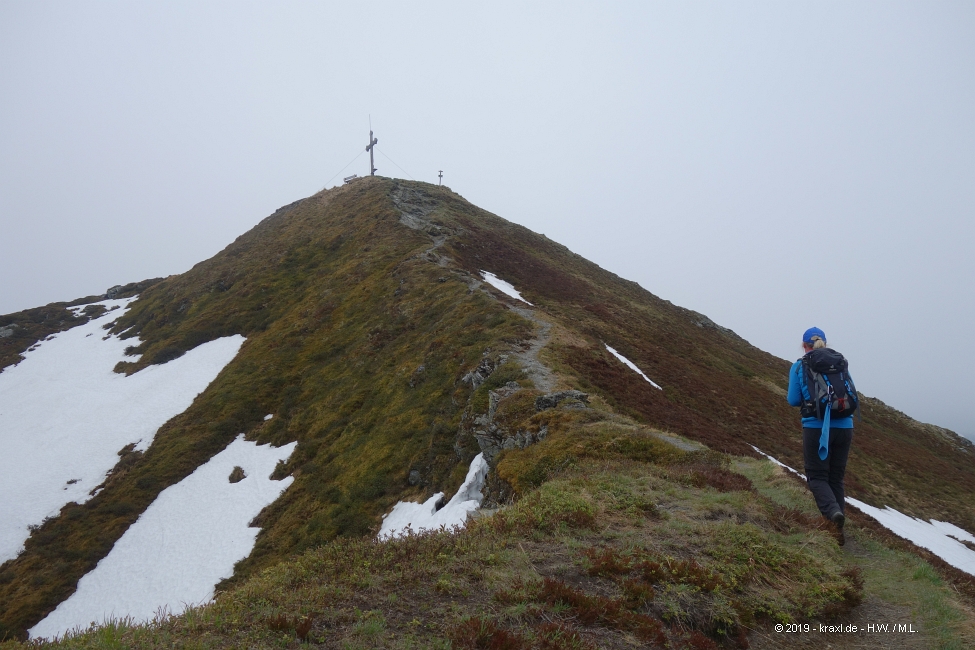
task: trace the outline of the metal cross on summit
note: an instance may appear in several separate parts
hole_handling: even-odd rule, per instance
[[[374,152],[373,154],[374,147],[378,142],[378,138],[373,138],[373,132],[371,128],[371,120],[370,122],[369,143],[365,149],[370,153],[370,161],[371,175],[374,175],[377,170],[374,165]]]

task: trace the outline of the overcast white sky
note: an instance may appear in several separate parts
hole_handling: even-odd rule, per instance
[[[458,3],[28,2],[0,2],[0,314],[104,291],[110,285],[182,272],[215,253],[278,207],[318,191],[365,147],[370,113],[379,142],[378,173],[433,182],[442,168],[445,184],[482,207],[541,233],[676,304],[700,311],[775,355],[796,359],[802,330],[817,324],[849,359],[860,389],[918,418],[975,437],[972,370],[975,357],[975,2]],[[365,153],[332,183],[351,173],[369,173]]]

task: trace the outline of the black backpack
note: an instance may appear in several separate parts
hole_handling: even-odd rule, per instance
[[[848,362],[840,353],[828,348],[817,348],[806,354],[802,359],[802,371],[810,398],[801,405],[800,412],[801,417],[815,417],[822,420],[828,405],[831,418],[842,418],[851,416],[859,410],[859,399],[853,382],[848,373]]]

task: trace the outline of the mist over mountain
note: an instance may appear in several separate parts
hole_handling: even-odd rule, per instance
[[[161,621],[159,631],[123,626],[118,634],[151,645],[212,632],[225,644],[272,644],[274,633],[335,648],[341,638],[374,647],[398,647],[387,633],[467,648],[507,634],[525,647],[625,647],[627,637],[672,647],[763,647],[756,630],[775,621],[852,621],[867,611],[896,617],[912,610],[881,589],[910,578],[878,568],[885,562],[908,567],[929,590],[955,588],[946,609],[975,599],[975,451],[970,441],[864,396],[847,475],[848,493],[863,504],[850,554],[841,553],[808,509],[812,499],[766,456],[802,470],[798,415],[784,400],[790,362],[764,352],[701,313],[678,307],[534,232],[484,211],[445,187],[370,176],[284,206],[214,256],[181,275],[114,287],[106,294],[0,316],[0,441],[33,452],[52,473],[33,490],[53,493],[49,504],[17,521],[0,516],[13,548],[0,568],[0,637],[51,636],[88,622],[76,596],[122,615],[111,594],[125,573],[164,575],[184,566],[165,546],[149,551],[145,540],[180,538],[177,556],[226,569],[200,579],[201,594],[182,601],[205,606]],[[15,385],[46,362],[50,387],[86,363],[72,394],[123,396],[87,411],[85,428],[46,417],[60,407],[13,398]],[[431,513],[469,503],[478,516],[462,531],[376,542],[376,536],[405,503],[428,504]],[[161,404],[146,431],[132,431],[153,398]],[[894,513],[933,530],[917,535],[897,528]],[[429,610],[405,601],[404,580],[431,605]],[[69,435],[77,450],[57,461],[46,447],[64,445]],[[21,500],[3,492],[2,512],[22,512]],[[523,608],[494,617],[491,603]],[[969,620],[944,627],[963,639]],[[555,638],[578,638],[578,645],[544,646]],[[335,586],[329,596],[309,591],[313,584]],[[187,532],[173,533],[178,518],[193,522]],[[97,452],[100,464],[70,465]],[[218,562],[206,553],[233,546]],[[240,505],[235,519],[216,516]]]

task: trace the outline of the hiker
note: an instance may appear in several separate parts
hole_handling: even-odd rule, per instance
[[[823,516],[835,526],[835,536],[841,547],[845,542],[843,531],[845,520],[844,477],[853,434],[853,415],[858,408],[858,397],[845,360],[841,354],[827,347],[825,334],[821,329],[813,327],[804,332],[802,340],[804,356],[794,363],[790,371],[787,400],[789,404],[800,408],[803,432],[804,467],[808,485]]]

